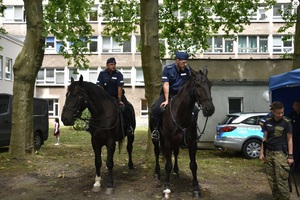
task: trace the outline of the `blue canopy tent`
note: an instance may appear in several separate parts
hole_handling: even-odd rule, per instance
[[[286,115],[293,111],[292,106],[293,102],[297,99],[298,100],[300,100],[300,69],[296,69],[296,70],[291,71],[281,74],[269,77],[269,87],[271,99],[272,102],[276,101],[280,101],[284,104],[285,108],[285,115]]]

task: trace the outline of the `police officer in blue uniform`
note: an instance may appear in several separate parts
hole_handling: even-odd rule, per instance
[[[176,52],[175,54],[176,58],[175,63],[166,66],[163,71],[162,80],[163,85],[162,87],[162,91],[159,97],[153,105],[152,104],[151,110],[151,114],[150,127],[154,128],[151,135],[153,140],[158,140],[159,138],[159,133],[158,129],[161,116],[163,110],[168,104],[170,99],[175,95],[176,95],[181,86],[189,79],[191,73],[190,69],[187,65],[187,61],[189,57],[188,53],[182,52]]]
[[[123,74],[118,70],[116,68],[116,62],[115,58],[112,57],[107,60],[106,65],[107,68],[99,73],[99,75],[96,84],[103,88],[106,91],[110,94],[110,96],[114,97],[119,106],[120,106],[121,110],[124,110],[123,107],[129,104],[124,94],[123,88],[124,84]],[[121,121],[124,121],[128,125],[127,130],[127,134],[132,134],[133,133],[133,129],[130,122],[129,117],[128,117],[123,113],[122,112],[123,116],[121,117],[126,118]]]

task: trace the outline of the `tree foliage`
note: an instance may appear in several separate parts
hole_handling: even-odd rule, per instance
[[[91,42],[90,38],[92,37],[93,30],[91,26],[87,21],[87,16],[91,11],[91,7],[94,1],[92,0],[71,0],[73,1],[65,0],[51,0],[45,7],[44,24],[45,28],[44,37],[48,35],[54,35],[57,39],[61,41],[62,45],[60,46],[59,53],[63,55],[68,61],[68,65],[72,65],[76,68],[88,68],[89,60],[87,56],[90,50],[87,48],[87,44]]]
[[[190,54],[194,54],[199,51],[202,51],[208,48],[207,38],[211,37],[220,31],[223,33],[225,37],[231,37],[235,38],[237,34],[244,30],[244,25],[250,24],[250,18],[252,13],[256,12],[259,6],[262,2],[258,0],[246,0],[242,1],[230,0],[202,0],[164,0],[159,9],[159,38],[168,40],[167,41],[169,53],[172,54],[178,50],[188,51]],[[119,0],[100,0],[103,5],[102,7],[103,11],[102,15],[104,18],[113,19],[107,23],[103,32],[104,34],[119,38],[120,41],[128,40],[128,36],[136,32],[136,26],[138,22],[135,17],[139,17],[139,13],[137,9],[139,4],[139,0],[131,0],[127,1]],[[277,2],[274,0],[267,0],[262,3],[271,6]],[[178,13],[180,13],[181,18],[178,18]]]

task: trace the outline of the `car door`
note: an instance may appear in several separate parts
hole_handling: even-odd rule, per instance
[[[11,119],[11,95],[5,94],[0,94],[0,146],[8,146],[10,141],[11,131],[12,126]]]

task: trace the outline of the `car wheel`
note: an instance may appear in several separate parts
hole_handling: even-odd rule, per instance
[[[35,150],[39,150],[41,148],[42,142],[42,138],[40,133],[38,132],[37,131],[34,135],[34,146]]]
[[[261,141],[253,139],[249,139],[251,140],[246,141],[243,146],[243,153],[246,158],[251,159],[258,158],[260,154],[261,145]]]

